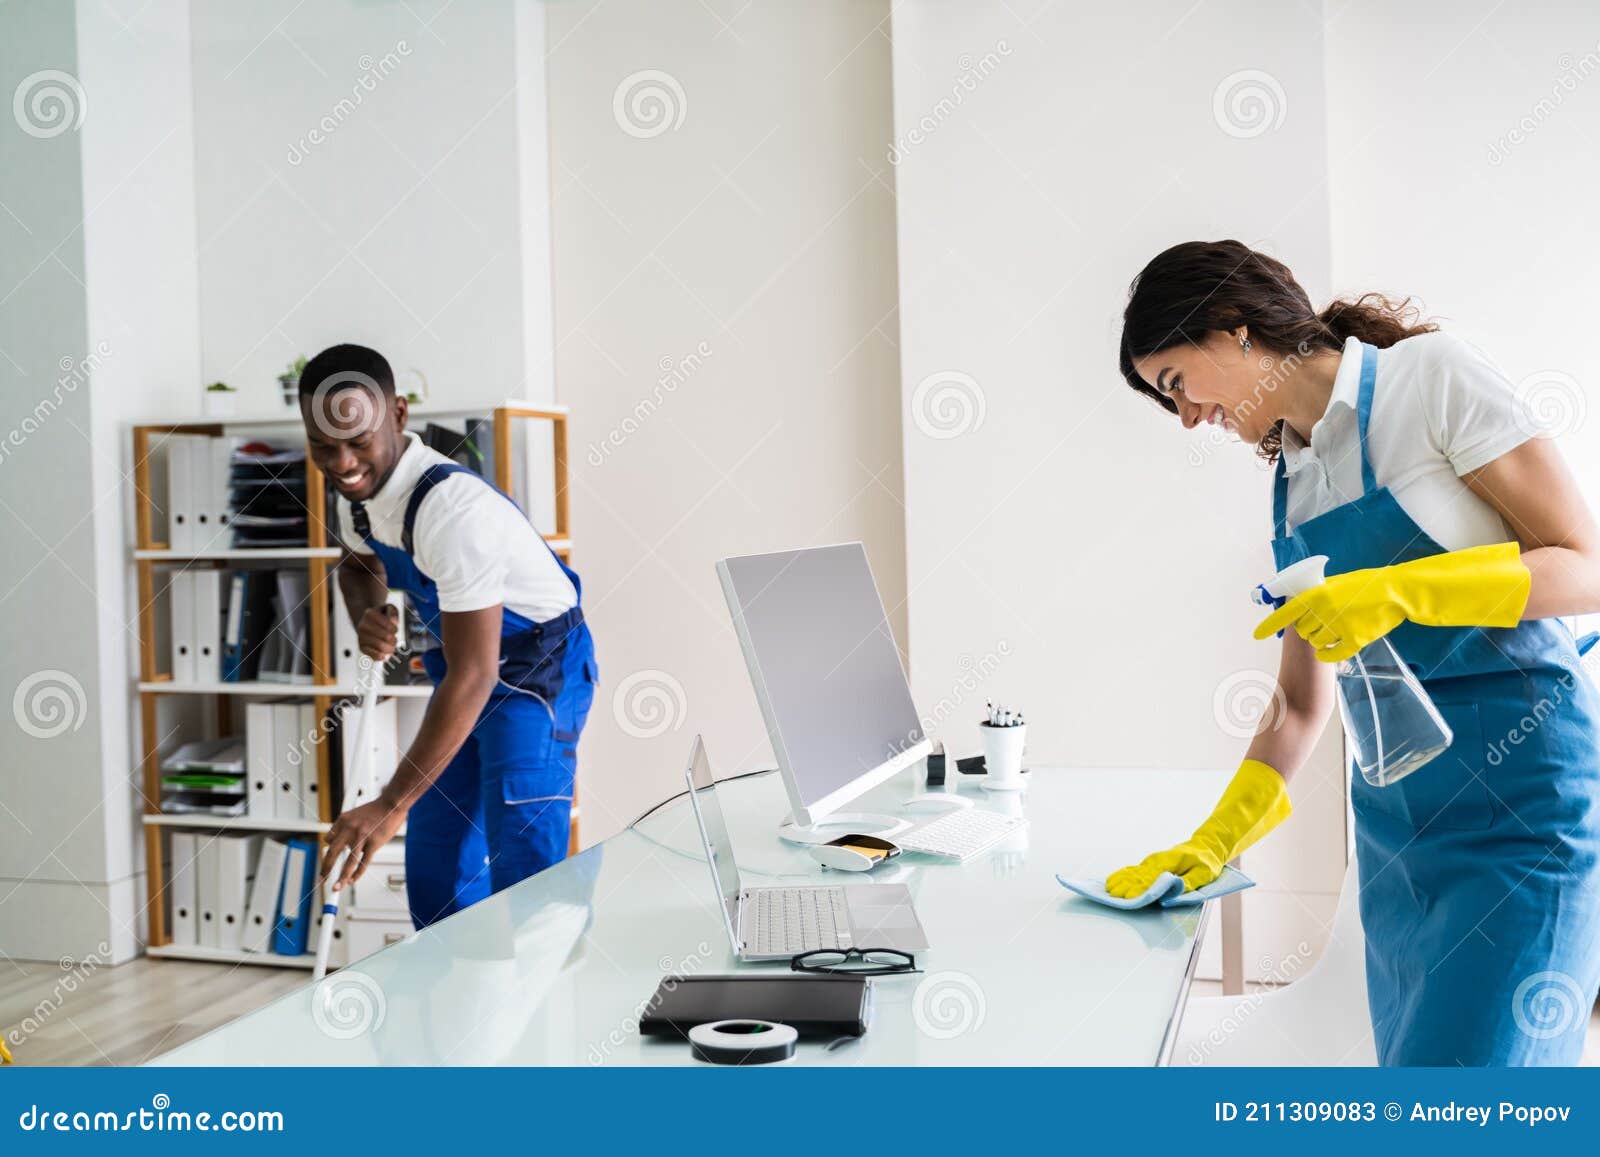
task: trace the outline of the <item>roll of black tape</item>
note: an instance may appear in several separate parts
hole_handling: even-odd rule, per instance
[[[711,1063],[727,1065],[758,1065],[786,1060],[794,1056],[798,1034],[792,1026],[756,1020],[732,1019],[699,1025],[690,1029],[689,1036],[693,1054],[697,1059]]]

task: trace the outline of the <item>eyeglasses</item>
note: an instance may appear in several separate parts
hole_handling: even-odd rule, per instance
[[[913,954],[893,949],[852,949],[817,950],[797,955],[791,959],[791,970],[799,972],[824,973],[871,976],[901,973],[919,973]]]

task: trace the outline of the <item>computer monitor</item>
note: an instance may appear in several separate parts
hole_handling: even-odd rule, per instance
[[[866,827],[899,829],[904,823],[891,817],[840,814],[841,807],[926,755],[930,746],[913,703],[907,679],[862,543],[855,543],[722,559],[717,569],[791,805],[793,822],[781,834],[807,843],[832,837],[821,826],[848,824],[863,835]]]

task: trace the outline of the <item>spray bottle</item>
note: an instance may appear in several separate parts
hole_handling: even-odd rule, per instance
[[[1338,708],[1352,756],[1365,781],[1378,788],[1391,785],[1444,752],[1453,741],[1453,734],[1415,674],[1401,659],[1387,638],[1379,638],[1336,666],[1335,674]],[[1284,569],[1256,589],[1255,602],[1276,606],[1323,583],[1327,555],[1313,555]]]

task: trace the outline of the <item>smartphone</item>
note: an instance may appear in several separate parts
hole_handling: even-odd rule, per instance
[[[901,850],[897,845],[878,837],[863,835],[846,835],[828,842],[828,845],[844,848],[857,852],[876,863],[899,855]]]

